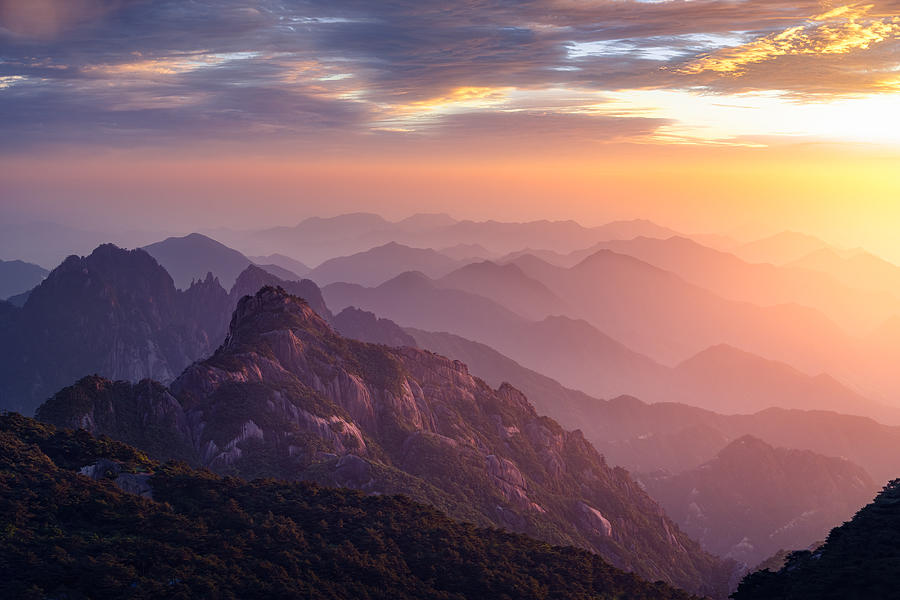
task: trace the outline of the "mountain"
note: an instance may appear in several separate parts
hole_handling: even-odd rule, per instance
[[[239,273],[252,263],[249,258],[213,239],[198,233],[193,233],[183,237],[171,237],[142,248],[152,256],[169,272],[178,288],[184,289],[190,286],[191,282],[202,278],[211,271],[227,289],[232,286]]]
[[[418,271],[430,276],[437,277],[444,275],[459,266],[458,262],[430,248],[414,248],[391,242],[357,254],[331,259],[326,261],[308,273],[308,277],[321,286],[337,282],[355,283],[366,286],[378,285],[406,271]]]
[[[675,274],[686,281],[704,288],[724,298],[749,302],[762,306],[793,303],[814,308],[849,330],[861,331],[868,330],[894,314],[900,314],[900,299],[885,292],[876,292],[848,285],[827,273],[799,267],[794,263],[784,266],[747,262],[730,253],[714,250],[685,237],[676,236],[666,239],[656,239],[641,237],[630,240],[601,242],[581,253],[573,253],[570,257],[587,256],[591,251],[608,250],[633,257]]]
[[[6,299],[27,292],[39,284],[48,274],[47,270],[37,265],[19,260],[7,261],[0,260],[0,299]]]
[[[438,511],[397,496],[366,496],[354,491],[324,488],[308,483],[223,478],[176,463],[158,464],[135,448],[80,432],[58,430],[17,415],[2,415],[0,423],[0,522],[7,534],[0,539],[4,570],[0,593],[5,598],[51,597],[112,599],[129,597],[302,598],[313,600],[341,598],[403,599],[500,598],[613,598],[689,600],[688,594],[659,583],[649,583],[612,567],[597,555],[570,547],[554,547],[522,536],[452,521]]]
[[[279,267],[295,275],[294,279],[298,279],[306,274],[312,269],[303,263],[287,256],[275,253],[264,256],[255,256],[247,257],[257,265],[275,266]],[[280,277],[277,273],[273,273]]]
[[[570,257],[580,254],[580,251],[565,254],[550,250],[530,248],[526,248],[505,255],[496,261],[499,264],[506,264],[515,262],[524,257],[531,257],[556,266],[568,268],[580,261],[574,260]]]
[[[734,559],[748,565],[756,565],[780,549],[804,547],[823,538],[831,528],[847,519],[877,491],[877,486],[862,468],[844,459],[826,457],[812,452],[773,447],[759,439],[748,435],[731,442],[710,461],[692,470],[672,476],[641,477],[648,491],[680,526],[712,553]]]
[[[22,308],[4,308],[0,321],[0,408],[31,414],[37,405],[61,387],[78,378],[95,373],[116,379],[134,381],[149,378],[169,383],[190,363],[212,352],[225,339],[229,319],[239,299],[267,285],[277,285],[305,298],[326,318],[332,318],[317,287],[312,281],[285,281],[251,264],[239,275],[229,295],[211,273],[196,281],[186,290],[178,290],[166,270],[143,250],[126,251],[109,244],[99,247],[87,257],[70,256],[33,290]]]
[[[777,265],[783,265],[797,260],[815,251],[829,247],[827,243],[814,236],[792,231],[785,231],[767,237],[737,246],[730,251],[745,260],[755,263],[769,263]]]
[[[389,319],[404,327],[451,333],[488,345],[524,366],[554,378],[569,386],[600,396],[621,394],[633,390],[636,381],[656,382],[665,372],[665,368],[646,357],[634,352],[585,322],[562,317],[549,317],[540,321],[529,321],[499,303],[479,295],[455,289],[443,288],[436,282],[419,273],[405,273],[375,288],[346,284],[332,284],[322,289],[329,306],[339,310],[348,306],[354,306]]]
[[[628,396],[604,400],[564,386],[557,381],[525,367],[486,345],[451,334],[406,328],[420,347],[465,362],[472,373],[493,385],[509,382],[523,391],[538,411],[559,421],[564,427],[581,429],[589,441],[604,454],[611,464],[620,465],[635,473],[650,473],[662,470],[673,473],[691,470],[710,460],[727,444],[745,435],[752,435],[772,445],[809,450],[827,456],[842,456],[862,466],[878,480],[887,480],[900,470],[900,460],[891,449],[900,443],[900,427],[881,424],[869,418],[826,411],[771,408],[745,415],[725,415],[682,403],[668,402],[650,403]]]
[[[438,249],[438,252],[454,260],[465,263],[472,262],[479,260],[489,260],[497,257],[495,254],[479,244],[456,244],[454,245]]]
[[[825,273],[848,285],[859,289],[886,292],[900,299],[900,266],[862,250],[847,252],[839,252],[832,248],[821,248],[788,264],[790,266],[809,269]]]
[[[849,414],[866,415],[888,424],[900,424],[900,409],[876,403],[845,386],[827,374],[809,376],[783,363],[766,359],[721,343],[705,350],[676,366],[672,372],[671,384],[668,388],[668,400],[683,402],[722,413],[751,413],[771,407],[792,408],[808,410],[822,409]],[[664,399],[653,396],[654,401]]]
[[[681,402],[725,413],[752,413],[770,407],[822,409],[869,416],[887,423],[900,423],[899,410],[875,401],[827,374],[809,375],[785,363],[764,358],[728,344],[717,344],[699,351],[670,369],[632,350],[584,320],[558,316],[532,321],[513,311],[537,311],[545,299],[543,312],[557,312],[550,304],[556,295],[546,286],[538,284],[517,265],[499,266],[493,263],[475,263],[436,281],[419,274],[405,274],[375,288],[343,284],[326,285],[323,292],[329,305],[339,310],[352,305],[377,314],[404,326],[426,331],[450,333],[488,346],[521,365],[596,397],[612,397],[628,393],[652,402]],[[537,277],[552,278],[559,269],[537,259],[525,265]],[[638,298],[631,307],[616,298],[615,303],[623,321],[639,319]],[[601,296],[619,295],[629,297],[634,293],[615,285],[615,293],[599,291],[589,297],[602,306]],[[710,293],[676,281],[677,286],[711,303]],[[700,318],[696,308],[686,301],[679,319]],[[566,302],[556,301],[558,309],[566,310],[575,293],[565,294]],[[648,300],[665,312],[673,312],[661,299]],[[740,338],[766,341],[749,331]],[[743,313],[753,309],[752,305],[735,304]],[[834,357],[825,356],[836,361],[845,349],[837,349]],[[653,273],[659,270],[644,263],[637,263]],[[776,321],[765,325],[769,331],[777,329]],[[629,334],[623,323],[616,324],[624,335]],[[685,327],[683,335],[692,336],[693,332]],[[624,262],[637,260],[623,256]],[[479,363],[468,360],[475,369]],[[578,300],[586,309],[589,303]],[[800,335],[793,340],[800,345]],[[735,381],[746,383],[735,387]]]
[[[377,317],[374,313],[358,309],[354,307],[347,307],[333,318],[334,329],[342,336],[370,343],[381,344],[394,347],[406,346],[411,347],[417,347],[416,340],[395,323],[387,319]]]
[[[752,435],[771,445],[812,451],[822,455],[846,458],[866,470],[876,481],[887,480],[900,470],[900,460],[893,449],[900,443],[900,427],[881,424],[869,418],[824,411],[771,408],[748,415],[724,415],[679,403],[646,403],[632,397],[624,396],[606,401],[602,400],[579,405],[577,413],[565,407],[547,413],[558,418],[565,427],[579,427],[610,463],[619,465],[635,473],[648,473],[663,469],[672,473],[678,473],[695,468],[712,458],[726,444],[745,435]],[[570,421],[575,415],[581,419],[576,422]]]
[[[870,418],[827,411],[770,408],[749,414],[726,415],[682,403],[666,402],[649,403],[627,395],[604,400],[564,386],[557,381],[527,368],[490,347],[455,335],[407,328],[419,346],[465,362],[472,373],[494,385],[507,381],[523,391],[540,412],[559,421],[564,427],[580,429],[594,446],[604,454],[611,464],[620,465],[635,473],[648,473],[661,470],[677,473],[693,469],[713,458],[722,447],[745,435],[752,435],[771,445],[808,450],[827,456],[840,456],[860,465],[877,480],[887,480],[900,470],[900,462],[892,448],[900,444],[900,427],[878,423]]]
[[[419,347],[465,363],[472,374],[495,387],[507,382],[523,392],[539,414],[549,415],[561,422],[570,423],[569,427],[575,428],[590,412],[592,405],[601,401],[582,392],[565,387],[555,380],[523,366],[486,345],[444,332],[432,332],[411,328],[404,329]]]
[[[568,432],[548,417],[540,417],[521,393],[507,384],[495,390],[469,374],[463,364],[425,351],[368,344],[338,336],[305,302],[274,288],[265,288],[238,303],[226,341],[211,358],[192,364],[169,386],[169,393],[183,409],[182,418],[168,416],[169,399],[146,410],[127,401],[109,403],[92,381],[82,381],[51,399],[37,412],[60,425],[95,425],[94,433],[102,433],[101,423],[113,423],[120,435],[133,410],[138,410],[144,427],[165,427],[192,447],[186,459],[214,470],[249,478],[270,477],[311,480],[383,494],[401,493],[436,506],[451,516],[482,525],[500,526],[553,543],[564,542],[595,551],[615,564],[655,580],[660,578],[691,590],[722,595],[730,569],[702,551],[670,521],[623,469],[611,469],[579,432]],[[185,423],[189,431],[181,433],[177,423]]]
[[[515,264],[500,265],[489,260],[466,265],[436,280],[436,286],[458,289],[487,297],[517,313],[529,319],[541,319],[547,316],[566,312],[566,303],[543,284],[529,277]]]
[[[594,232],[599,235],[598,239],[605,240],[627,240],[637,237],[660,238],[667,238],[680,234],[672,229],[655,223],[646,219],[632,219],[615,221],[593,228]]]
[[[399,230],[404,231],[419,232],[425,230],[429,230],[452,226],[458,221],[447,214],[439,213],[418,213],[405,218],[395,223],[394,227]]]
[[[250,254],[264,254],[278,253],[301,259],[305,264],[318,264],[330,258],[359,252],[375,245],[389,241],[381,236],[380,232],[390,230],[392,223],[377,215],[368,213],[351,213],[328,218],[314,217],[306,219],[295,226],[282,226],[234,235],[230,242],[234,246]]]
[[[327,218],[310,218],[293,227],[279,227],[253,232],[216,232],[232,246],[254,255],[280,253],[300,258],[308,264],[316,264],[337,256],[345,256],[391,242],[418,248],[443,248],[457,246],[480,246],[497,257],[529,246],[568,253],[608,239],[629,239],[641,235],[652,237],[670,237],[678,232],[643,220],[619,221],[596,227],[585,227],[573,221],[547,221],[515,222],[455,220],[445,215],[416,215],[394,223],[374,214],[357,213]],[[483,259],[493,256],[478,256]]]
[[[896,565],[900,559],[900,479],[889,482],[875,500],[858,511],[852,520],[832,530],[824,544],[815,550],[798,551],[791,554],[783,568],[776,572],[765,570],[748,575],[731,598],[738,600],[854,600],[896,597],[899,584]]]
[[[263,287],[269,286],[282,288],[289,293],[304,299],[318,315],[329,322],[333,319],[332,313],[326,305],[321,291],[315,283],[308,279],[286,281],[258,266],[250,265],[238,277],[229,294],[230,302],[228,315],[230,316],[240,299],[245,296],[254,294]]]
[[[689,283],[672,273],[631,257],[602,249],[570,269],[556,267],[534,257],[521,257],[514,262],[528,275],[544,284],[571,306],[570,317],[584,319],[599,330],[637,352],[664,364],[676,364],[708,347],[724,343],[764,357],[784,362],[806,373],[828,373],[873,395],[889,398],[900,383],[891,361],[866,347],[819,311],[795,304],[784,304],[764,307],[723,298],[699,286]]]
[[[0,404],[4,409],[31,413],[38,404],[63,385],[87,374],[100,373],[118,379],[138,380],[147,377],[169,382],[195,359],[208,353],[220,343],[228,307],[227,293],[213,277],[197,283],[184,291],[177,290],[169,274],[144,250],[127,251],[106,243],[85,257],[70,256],[33,290],[22,308],[15,311],[7,322],[0,350]]]

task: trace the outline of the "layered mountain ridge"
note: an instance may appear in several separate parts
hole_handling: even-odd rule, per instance
[[[211,358],[191,365],[166,390],[151,383],[136,384],[148,393],[125,392],[120,400],[109,390],[124,384],[84,379],[41,406],[39,416],[61,426],[82,426],[138,443],[139,429],[160,428],[179,443],[167,444],[192,463],[247,477],[268,476],[309,479],[375,493],[403,493],[441,508],[452,516],[486,525],[498,525],[555,543],[572,544],[597,551],[614,564],[653,579],[663,579],[690,590],[720,596],[727,587],[728,568],[706,554],[674,525],[623,469],[611,469],[579,432],[567,432],[549,418],[539,416],[520,392],[506,384],[495,390],[469,374],[464,364],[415,348],[390,348],[342,338],[302,300],[270,286],[238,302],[226,340]],[[135,414],[142,427],[127,426]]]

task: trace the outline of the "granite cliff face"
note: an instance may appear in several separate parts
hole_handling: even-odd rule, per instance
[[[238,302],[225,343],[208,359],[191,365],[164,391],[141,396],[135,388],[154,384],[123,385],[124,400],[109,401],[119,383],[84,380],[45,403],[38,416],[61,426],[84,425],[96,433],[107,433],[137,444],[145,427],[160,427],[181,441],[183,458],[222,473],[312,480],[377,493],[403,493],[436,506],[459,519],[524,532],[549,542],[571,544],[594,550],[612,562],[651,579],[662,579],[689,590],[721,596],[727,587],[728,567],[704,552],[682,532],[622,469],[610,468],[579,431],[567,432],[551,419],[539,416],[521,393],[507,384],[495,389],[469,374],[464,364],[416,348],[388,348],[341,337],[303,301],[271,286]],[[86,400],[76,403],[69,400],[73,395]]]

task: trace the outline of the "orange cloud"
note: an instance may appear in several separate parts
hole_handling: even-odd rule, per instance
[[[846,5],[813,17],[805,24],[792,27],[778,33],[759,38],[744,45],[722,50],[700,58],[679,69],[681,73],[696,74],[709,71],[740,76],[748,65],[763,62],[787,55],[826,55],[845,54],[853,51],[869,49],[873,44],[900,37],[900,17],[869,17],[873,5]]]

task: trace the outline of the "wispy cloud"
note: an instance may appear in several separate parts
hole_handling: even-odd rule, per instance
[[[535,123],[535,135],[549,135],[545,123],[580,123],[593,139],[622,139],[630,133],[646,141],[648,127],[671,127],[675,115],[606,114],[589,109],[627,91],[666,90],[674,94],[724,94],[768,92],[811,98],[843,94],[894,93],[896,78],[900,0],[827,9],[810,0],[672,0],[667,2],[536,0],[395,1],[325,0],[280,1],[202,0],[33,0],[0,0],[0,147],[8,151],[48,144],[167,145],[201,140],[248,142],[287,140],[311,147],[353,143],[375,132],[450,136],[449,123],[477,122],[500,135],[493,123]],[[645,119],[628,128],[617,120],[630,118]]]
[[[900,36],[900,17],[893,16],[870,17],[874,4],[842,6],[810,18],[806,23],[787,28],[777,33],[758,38],[748,43],[716,52],[693,61],[679,69],[681,73],[693,74],[708,71],[739,75],[743,73],[749,65],[767,61],[788,55],[836,55],[869,49],[874,44],[896,39]]]

